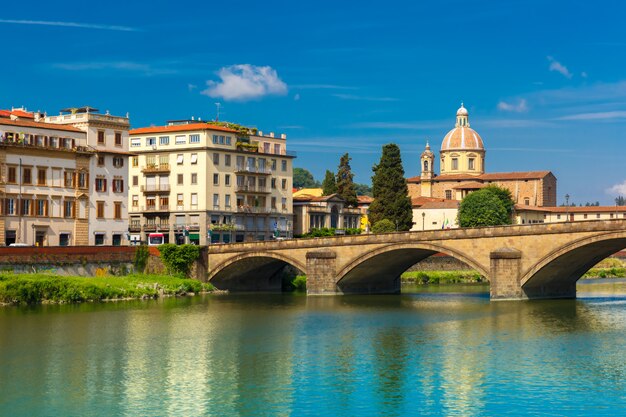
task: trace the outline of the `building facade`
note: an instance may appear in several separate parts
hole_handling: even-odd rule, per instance
[[[130,235],[132,242],[147,241],[150,233],[163,233],[166,242],[201,244],[238,242],[269,239],[275,236],[286,236],[292,234],[292,161],[296,154],[287,150],[286,135],[277,136],[234,125],[208,123],[192,120],[171,121],[165,126],[139,128],[130,131],[130,152],[137,155],[132,157],[129,170],[129,201]]]
[[[322,196],[322,189],[303,189],[294,194],[293,202],[294,224],[294,235],[301,235],[309,232],[313,229],[325,228],[344,229],[355,229],[361,227],[361,218],[366,215],[360,207],[351,207],[346,205],[345,200],[336,194],[326,196]]]
[[[549,171],[485,173],[485,156],[486,152],[482,138],[475,130],[470,127],[468,110],[462,105],[457,111],[455,127],[446,134],[442,141],[440,152],[440,175],[435,174],[435,165],[436,157],[428,143],[420,159],[421,175],[407,179],[409,194],[411,198],[424,197],[451,200],[462,200],[468,193],[489,185],[495,185],[508,189],[511,193],[515,203],[534,206],[556,206],[557,184],[556,177]]]
[[[89,184],[89,245],[128,245],[128,193],[129,131],[130,125],[128,116],[112,116],[108,111],[104,114],[98,113],[98,109],[87,107],[63,109],[58,116],[46,116],[45,121],[49,123],[76,127],[86,133],[87,146],[96,153],[89,161],[89,169],[91,180]]]
[[[60,125],[43,122],[43,115],[20,110],[0,111],[0,208],[0,245],[18,244],[48,246],[89,245],[90,162],[95,153],[87,144],[87,134],[82,130],[73,126]]]

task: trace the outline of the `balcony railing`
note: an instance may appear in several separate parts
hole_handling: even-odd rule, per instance
[[[270,213],[275,212],[275,209],[271,209],[266,207],[261,207],[249,206],[243,205],[245,206],[238,206],[237,208],[237,212],[240,213],[249,213],[266,214]]]
[[[237,173],[259,174],[264,175],[271,175],[272,171],[271,169],[266,167],[264,168],[247,166],[243,165],[237,165],[235,171]]]
[[[271,193],[271,191],[269,187],[265,186],[243,185],[237,185],[235,188],[235,192],[238,193],[258,193],[267,194]]]
[[[168,184],[152,184],[150,185],[144,185],[140,186],[141,192],[147,193],[154,192],[169,192],[170,190],[170,185]]]
[[[165,211],[169,211],[169,205],[163,205],[163,204],[158,206],[154,205],[144,206],[141,211],[153,212],[157,212],[161,211],[161,212]]]
[[[170,172],[170,164],[150,164],[143,167],[142,167],[141,171],[145,173],[159,173]]]

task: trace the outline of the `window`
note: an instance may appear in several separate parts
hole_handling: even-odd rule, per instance
[[[219,153],[213,153],[213,162],[215,165],[219,165],[219,158],[220,160],[219,155],[220,157]]]
[[[449,200],[453,199],[452,198],[452,191],[450,190],[445,190],[445,198]]]
[[[284,196],[282,199],[281,197],[281,206],[283,211],[287,209],[287,200]]]
[[[225,186],[230,186],[230,174],[225,174],[225,179],[224,177],[225,184],[224,182]]]
[[[163,210],[167,210],[169,205],[169,197],[167,196],[161,196],[159,201],[160,203],[160,208]],[[165,221],[160,222],[163,224],[167,224],[168,223],[168,219],[166,218],[165,217]]]
[[[159,158],[159,166],[162,168],[169,168],[169,155],[160,155]]]
[[[224,143],[225,145],[225,136],[220,135],[219,138],[219,144],[223,145]]]
[[[600,213],[596,214],[596,218],[599,219],[600,219],[600,214],[598,214]]]
[[[557,214],[557,220],[560,220],[561,219],[561,215],[559,214]]]
[[[213,135],[213,136],[212,140],[213,144],[217,144],[219,143],[219,139],[218,135]]]
[[[287,170],[287,162],[286,160],[282,160],[281,163],[281,168],[282,172],[286,172]]]
[[[525,198],[524,200],[524,204],[526,205],[530,205],[530,200],[529,198]]]
[[[72,218],[74,215],[74,201],[72,200],[65,200],[64,203],[64,213],[63,213],[65,218]]]
[[[14,215],[16,214],[15,207],[15,201],[17,201],[13,198],[6,198],[5,201],[5,214],[8,215]]]
[[[184,160],[184,155],[182,154],[178,154],[177,157],[177,164],[179,165],[183,164]]]
[[[156,146],[156,137],[150,137],[146,139],[146,146]]]
[[[95,190],[98,192],[106,192],[106,190],[107,180],[103,178],[96,178],[95,183]]]
[[[133,186],[138,186],[138,176],[133,176],[132,178],[132,182]]]
[[[193,134],[189,136],[189,143],[200,143],[200,135],[198,134]]]
[[[15,183],[17,182],[16,177],[16,167],[8,167],[7,178],[7,182],[10,183]]]
[[[586,214],[584,214],[583,217],[585,219],[587,219],[588,215]]]
[[[177,206],[180,208],[182,208],[184,204],[183,195],[182,193],[178,194],[177,195]]]
[[[132,159],[132,165],[133,167],[137,167],[138,165],[138,156],[133,156]]]
[[[31,168],[23,168],[23,178],[22,180],[23,184],[30,184],[32,183],[32,179],[31,174],[32,172]]]
[[[84,172],[79,172],[78,175],[78,187],[81,188],[87,188],[88,180],[88,174]]]
[[[100,166],[104,166],[105,164],[105,156],[103,155],[98,155],[97,158],[97,165]]]
[[[191,176],[191,184],[197,184],[197,173],[192,173]]]
[[[123,179],[114,179],[112,183],[113,187],[113,192],[116,193],[120,193],[124,192],[124,183]]]
[[[118,146],[122,146],[122,133],[120,132],[115,132],[115,145]]]
[[[139,197],[138,195],[133,195],[132,198],[132,207],[138,207]]]
[[[231,138],[230,136],[226,136],[226,145],[231,145]]]
[[[274,154],[279,154],[281,153],[280,148],[280,144],[274,144]]]
[[[184,181],[184,174],[177,174],[177,185],[183,185]]]
[[[232,166],[231,165],[231,155],[225,155],[224,158],[224,165],[228,167]]]
[[[115,156],[117,157],[113,157],[113,166],[117,168],[120,168],[124,166],[124,158],[119,156]]]
[[[286,190],[287,188],[287,181],[286,179],[282,179],[281,182],[281,186],[283,190]]]
[[[219,194],[213,194],[213,208],[215,209],[219,209]]]
[[[74,187],[74,172],[72,171],[64,171],[64,186],[67,187],[71,188]]]
[[[473,170],[475,169],[474,167],[474,163],[475,159],[473,158],[469,158],[468,161],[468,168],[469,170]]]
[[[32,201],[28,199],[22,199],[21,202],[21,214],[24,216],[29,216],[31,213],[32,204],[31,206]]]
[[[225,197],[225,206],[226,208],[230,208],[231,206],[231,196],[230,194],[226,194]]]
[[[104,245],[105,235],[104,233],[99,233],[95,234],[95,239],[94,241],[95,245]]]
[[[276,171],[277,165],[277,161],[276,159],[272,159],[271,162],[271,167],[272,171]]]
[[[271,187],[272,189],[276,189],[276,178],[272,178],[271,181]]]
[[[35,209],[37,217],[38,216],[46,216],[47,214],[47,200],[42,199],[38,199],[37,201],[36,199],[36,205]]]
[[[97,215],[96,213],[97,218],[104,218],[104,211],[105,205],[104,201],[97,201]]]
[[[451,159],[452,165],[452,170],[458,170],[458,158],[453,158]]]
[[[213,174],[213,185],[219,185],[219,174],[215,173],[217,174]]]
[[[139,138],[132,138],[130,143],[131,147],[137,147],[141,146],[141,139]]]
[[[105,144],[105,132],[101,130],[100,129],[97,133],[97,143],[101,145]]]
[[[197,208],[198,201],[198,197],[197,193],[192,193],[191,196],[191,203],[192,209],[195,208]]]
[[[159,137],[159,144],[162,145],[169,145],[169,140],[170,140],[169,136],[161,136],[163,137]]]
[[[178,145],[182,144],[186,144],[186,136],[184,135],[179,135],[175,136],[175,144]]]
[[[277,199],[276,197],[272,197],[271,200],[271,207],[272,209],[276,209]]]
[[[40,185],[46,185],[46,177],[47,169],[43,168],[38,168],[38,177],[37,184]]]
[[[120,202],[114,202],[114,218],[118,220],[120,220],[122,217],[122,203]]]
[[[198,158],[198,154],[196,153],[192,153],[191,156],[191,164],[197,164]]]

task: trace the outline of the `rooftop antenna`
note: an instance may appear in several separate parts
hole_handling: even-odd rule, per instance
[[[215,121],[218,122],[219,120],[220,113],[221,103],[217,102],[215,103],[217,111],[216,113],[216,117]]]

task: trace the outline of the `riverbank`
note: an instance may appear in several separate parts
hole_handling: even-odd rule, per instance
[[[166,275],[131,274],[124,276],[107,276],[93,277],[61,276],[50,274],[23,274],[1,273],[0,278],[0,305],[26,304],[95,302],[135,299],[150,299],[168,296],[192,295],[205,292],[214,292],[215,288],[209,283]]]

